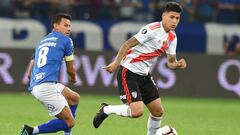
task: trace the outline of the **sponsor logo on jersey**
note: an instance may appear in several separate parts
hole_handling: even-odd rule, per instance
[[[123,100],[121,99],[126,99],[126,95],[120,95],[120,99]]]
[[[35,81],[37,81],[43,79],[45,75],[46,74],[42,72],[35,75]]]

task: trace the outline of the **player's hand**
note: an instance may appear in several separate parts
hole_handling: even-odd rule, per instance
[[[104,69],[108,72],[111,73],[115,72],[118,66],[119,65],[115,62],[113,62],[108,65],[102,68]]]
[[[31,74],[28,74],[27,77],[30,82],[31,79]]]
[[[72,84],[76,83],[76,80],[71,80],[71,83],[74,83]]]
[[[70,82],[74,84],[75,82],[76,84],[76,77],[71,77]]]
[[[182,69],[183,69],[187,67],[187,65],[185,59],[180,59],[179,61],[178,59],[177,66]]]

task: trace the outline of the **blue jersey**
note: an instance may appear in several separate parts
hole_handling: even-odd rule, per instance
[[[73,45],[72,40],[68,37],[58,32],[53,32],[51,33],[50,33],[46,36],[37,44],[33,58],[34,58],[34,65],[31,77],[29,91],[31,91],[33,87],[39,84],[46,82],[58,82],[58,75],[60,71],[62,63],[63,60],[65,56],[69,56],[73,55]]]

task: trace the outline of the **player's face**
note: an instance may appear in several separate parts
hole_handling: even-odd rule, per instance
[[[62,18],[59,24],[55,24],[54,27],[55,30],[65,35],[69,35],[71,31],[71,21],[69,20],[70,19]]]
[[[177,26],[180,20],[180,13],[176,12],[169,11],[171,12],[167,12],[163,13],[162,18],[163,25],[166,32],[170,31],[171,30],[175,30],[175,29]]]

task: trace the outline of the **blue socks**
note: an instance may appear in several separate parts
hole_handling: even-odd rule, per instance
[[[54,119],[49,121],[48,122],[38,126],[39,130],[39,133],[56,133],[56,132],[64,130],[64,131],[71,130],[67,127],[69,126],[62,120],[58,119]]]
[[[63,120],[59,119],[55,119],[48,121],[48,122],[38,126],[39,132],[40,133],[55,133],[59,131],[70,132],[71,132],[71,130],[68,126]],[[75,118],[76,114],[77,106],[79,105],[77,105],[70,106],[70,109],[74,118]]]
[[[76,110],[78,106],[78,104],[76,105],[69,106],[73,116],[75,119],[76,114]]]

